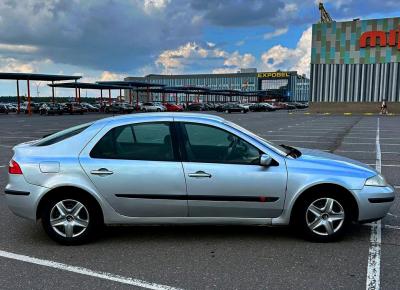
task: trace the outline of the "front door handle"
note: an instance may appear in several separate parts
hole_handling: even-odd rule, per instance
[[[101,176],[105,175],[109,175],[113,174],[113,171],[111,171],[105,168],[101,168],[97,170],[92,170],[90,173],[94,175],[98,175]]]
[[[200,178],[211,178],[212,176],[212,175],[203,171],[198,171],[194,173],[189,173],[188,175],[189,177]]]

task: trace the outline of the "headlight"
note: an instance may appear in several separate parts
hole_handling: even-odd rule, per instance
[[[387,186],[386,179],[385,181],[384,177],[379,174],[377,175],[376,175],[367,179],[365,183],[366,186],[377,186],[382,187]]]

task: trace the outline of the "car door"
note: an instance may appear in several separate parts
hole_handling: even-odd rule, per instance
[[[120,125],[113,128],[105,128],[99,133],[102,137],[97,137],[85,148],[80,157],[80,162],[86,173],[99,191],[117,212],[123,215],[133,217],[183,217],[188,216],[186,186],[181,163],[177,158],[173,134],[172,117],[160,122],[149,122]]]
[[[259,148],[225,129],[205,124],[185,122],[179,122],[182,150],[185,154],[183,164],[186,180],[188,196],[189,216],[194,217],[228,217],[251,218],[266,218],[279,216],[283,210],[286,188],[287,172],[284,160],[274,160],[270,167],[258,165],[262,152]]]

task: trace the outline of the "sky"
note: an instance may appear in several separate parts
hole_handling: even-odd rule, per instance
[[[318,1],[314,0],[0,0],[0,72],[18,72],[81,75],[84,81],[92,82],[100,80],[120,80],[127,76],[143,76],[147,74],[210,73],[235,72],[241,68],[256,67],[258,71],[295,70],[302,74],[309,75],[311,40],[311,25],[319,21]],[[326,8],[335,20],[363,19],[399,16],[400,8],[397,0],[324,0]],[[51,93],[45,82],[33,82],[31,91],[33,96],[46,96]],[[16,95],[14,82],[0,81],[0,95]],[[58,89],[57,95],[68,96],[73,94],[72,90]],[[21,94],[26,94],[26,84],[21,84]],[[98,93],[88,90],[88,96]]]

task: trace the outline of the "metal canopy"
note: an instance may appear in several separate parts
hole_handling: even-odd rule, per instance
[[[186,91],[195,91],[197,92],[204,91],[206,92],[210,90],[209,88],[200,87],[190,86],[180,86],[178,87],[165,87],[165,89],[175,90]]]
[[[121,89],[132,88],[130,87],[119,85],[109,85],[92,83],[74,82],[69,82],[67,83],[66,83],[49,84],[50,87],[69,88],[91,89],[99,89],[99,90],[103,89],[107,90],[114,89]]]
[[[106,85],[116,85],[128,87],[135,87],[133,88],[142,87],[165,87],[165,85],[159,84],[149,83],[145,82],[133,81],[99,81],[101,82],[96,82],[97,84]]]
[[[0,72],[0,79],[7,80],[21,80],[42,81],[55,81],[72,80],[76,80],[81,78],[81,76],[58,75],[41,74],[21,73],[8,73]]]

